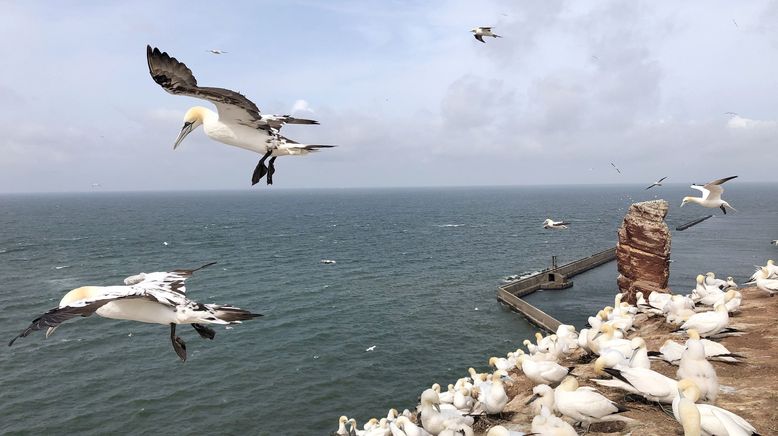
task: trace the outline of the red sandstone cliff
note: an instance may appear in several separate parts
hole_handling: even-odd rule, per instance
[[[634,304],[636,299],[635,294],[642,291],[646,299],[651,292],[669,292],[667,286],[669,275],[669,264],[671,240],[671,236],[668,228],[664,221],[668,208],[667,202],[663,200],[654,200],[631,205],[618,232],[617,255],[618,270],[619,274],[617,281],[620,292],[624,293],[624,300]]]

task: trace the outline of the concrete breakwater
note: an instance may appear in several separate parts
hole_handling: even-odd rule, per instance
[[[497,300],[507,305],[513,310],[521,314],[531,322],[546,331],[555,332],[561,322],[523,300],[522,297],[541,289],[561,289],[568,288],[573,285],[569,278],[616,259],[616,248],[614,247],[560,266],[555,266],[555,256],[552,261],[552,266],[531,276],[508,283],[499,287],[497,293]]]

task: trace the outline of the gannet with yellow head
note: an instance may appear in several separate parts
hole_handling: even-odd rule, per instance
[[[196,271],[214,264],[213,262],[194,269],[181,269],[168,272],[156,272],[128,277],[123,286],[85,286],[74,289],[65,294],[59,305],[33,320],[29,326],[9,342],[10,347],[18,338],[27,336],[33,332],[47,327],[46,337],[50,336],[61,323],[76,317],[87,317],[95,313],[102,317],[156,324],[169,325],[171,342],[175,351],[182,361],[186,361],[186,344],[175,333],[177,324],[190,324],[202,338],[211,339],[215,338],[215,331],[203,324],[236,324],[262,315],[228,305],[204,304],[186,298],[185,281]]]
[[[267,184],[272,184],[272,176],[275,170],[274,161],[278,156],[291,155],[305,155],[323,148],[335,147],[331,145],[310,145],[300,144],[279,134],[280,128],[286,124],[319,124],[314,120],[296,118],[290,115],[262,115],[255,104],[240,93],[222,88],[200,87],[190,69],[183,63],[156,48],[147,47],[147,60],[150,73],[155,82],[168,92],[175,95],[183,95],[208,100],[216,106],[217,112],[200,106],[195,106],[187,111],[184,118],[184,124],[174,144],[174,149],[196,128],[202,125],[205,134],[213,140],[259,153],[263,155],[252,175],[252,186],[267,174]],[[269,164],[265,167],[265,160],[272,155]]]
[[[725,201],[721,199],[721,195],[723,192],[722,184],[739,176],[731,176],[728,177],[712,181],[702,186],[698,185],[691,185],[691,188],[702,192],[702,197],[684,197],[682,201],[681,207],[688,203],[694,203],[707,208],[720,208],[726,215],[726,208],[730,208],[734,211],[737,211]]]

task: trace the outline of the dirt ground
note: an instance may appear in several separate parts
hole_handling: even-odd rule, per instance
[[[731,317],[730,325],[746,332],[748,334],[723,338],[720,342],[732,352],[746,356],[745,363],[735,364],[713,361],[722,389],[719,395],[716,405],[740,415],[748,421],[763,435],[778,435],[778,298],[772,298],[755,288],[740,289],[744,297],[740,312]],[[580,386],[593,386],[610,399],[626,405],[630,410],[622,414],[637,421],[628,425],[620,423],[593,424],[588,435],[683,435],[683,430],[673,417],[670,405],[666,406],[669,415],[661,410],[657,405],[625,400],[625,392],[618,390],[599,386],[587,380],[594,378],[593,363],[580,363],[581,352],[576,352],[560,365],[577,367],[573,372],[577,374]],[[529,432],[532,416],[525,403],[532,394],[532,383],[518,371],[510,374],[514,382],[509,389],[509,395],[516,395],[506,407],[506,412],[516,412],[507,420],[490,420],[476,423],[477,435],[484,435],[487,429],[499,423],[513,430]],[[629,337],[642,336],[647,343],[649,350],[658,350],[664,341],[670,337],[671,326],[663,322],[663,317],[647,318],[640,314],[635,323],[636,330]],[[652,369],[675,379],[677,367],[658,361],[652,361]],[[675,338],[681,343],[687,337],[675,334]]]

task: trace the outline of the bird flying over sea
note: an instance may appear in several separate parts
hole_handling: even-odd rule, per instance
[[[483,36],[497,38],[502,38],[502,36],[494,34],[492,31],[492,27],[487,27],[481,26],[479,27],[473,28],[470,32],[474,33],[474,38],[481,42],[485,43]]]
[[[332,148],[334,145],[311,145],[301,144],[280,135],[279,130],[284,124],[318,124],[316,120],[301,119],[286,115],[262,115],[255,104],[240,93],[222,88],[200,87],[190,69],[183,63],[156,48],[147,47],[147,58],[149,71],[154,81],[169,93],[205,99],[216,106],[217,112],[201,106],[196,106],[189,109],[184,116],[184,124],[174,144],[174,149],[196,128],[201,125],[206,135],[213,140],[259,153],[263,155],[256,167],[252,176],[252,185],[258,183],[261,178],[267,175],[267,184],[272,185],[276,157],[288,155],[305,155],[323,148]],[[264,161],[271,156],[267,167]]]
[[[216,49],[210,49],[205,51],[217,55],[229,53],[227,51]]]
[[[546,219],[543,224],[544,229],[567,229],[568,227],[567,226],[571,223],[564,221],[554,221],[550,219]]]
[[[702,197],[684,197],[682,201],[681,207],[688,203],[695,203],[701,206],[709,208],[719,208],[726,214],[726,208],[730,208],[734,211],[737,211],[725,201],[720,198],[724,190],[721,185],[727,181],[728,181],[738,177],[737,175],[728,177],[712,181],[702,186],[694,184],[690,188],[702,191]]]
[[[646,190],[650,189],[655,186],[663,186],[661,182],[665,180],[667,177],[667,176],[661,178],[646,188],[645,188]]]
[[[239,323],[262,315],[228,305],[204,304],[188,299],[186,293],[185,282],[194,272],[214,264],[213,262],[194,269],[180,269],[167,272],[142,273],[126,278],[123,285],[109,286],[85,286],[74,289],[65,294],[58,306],[34,319],[30,325],[9,342],[9,347],[19,338],[28,336],[32,332],[47,328],[46,337],[50,336],[63,322],[76,317],[87,317],[95,313],[105,318],[129,320],[170,326],[170,337],[174,350],[183,362],[187,358],[185,342],[176,335],[176,325],[181,324],[190,324],[202,338],[212,340],[215,336],[215,331],[203,324],[217,324],[226,325]]]
[[[621,174],[621,172],[619,168],[617,167],[616,166],[612,161],[611,163],[610,163],[619,174]]]

